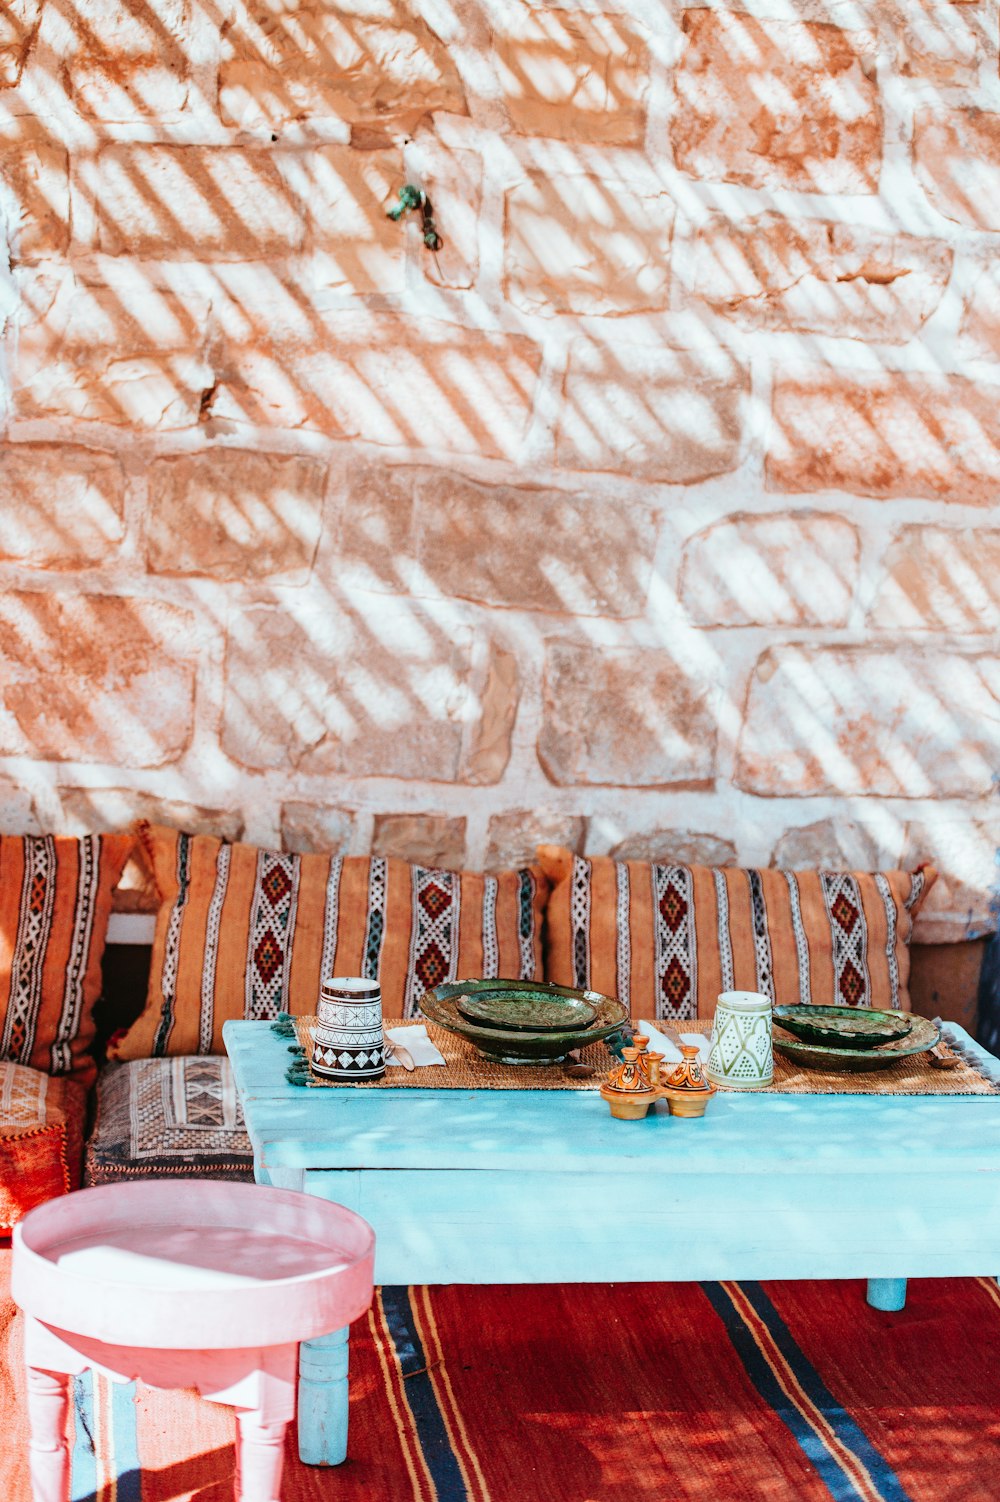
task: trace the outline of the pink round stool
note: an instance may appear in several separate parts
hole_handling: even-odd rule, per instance
[[[69,1377],[92,1366],[118,1381],[141,1380],[155,1388],[195,1387],[206,1399],[235,1406],[240,1423],[237,1502],[278,1502],[285,1427],[294,1414],[298,1343],[346,1327],[369,1307],[373,1291],[374,1232],[358,1214],[310,1195],[251,1184],[181,1179],[141,1181],[86,1190],[51,1201],[31,1212],[14,1230],[12,1292],[25,1314],[32,1485],[35,1502],[66,1502],[69,1490],[69,1451],[66,1434]]]

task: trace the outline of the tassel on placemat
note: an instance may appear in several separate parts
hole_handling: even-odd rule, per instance
[[[290,1038],[296,1038],[294,1022],[291,1014],[282,1011],[278,1013],[276,1018],[271,1024],[271,1032],[278,1036]]]
[[[289,1065],[285,1072],[285,1079],[289,1084],[297,1086],[304,1086],[309,1084],[311,1079],[311,1072],[308,1063],[304,1056]]]

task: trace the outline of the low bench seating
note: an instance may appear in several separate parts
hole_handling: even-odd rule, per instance
[[[630,1000],[633,1014],[678,1020],[707,1010],[723,983],[784,996],[908,1008],[911,919],[934,881],[934,870],[877,874],[755,871],[582,858],[560,847],[541,847],[536,865],[495,873],[439,871],[388,858],[275,852],[141,823],[131,834],[66,839],[0,836],[0,917],[15,940],[8,971],[0,964],[0,1050],[29,1080],[36,1069],[48,1084],[12,1091],[27,1104],[25,1121],[8,1128],[19,1141],[9,1147],[0,1089],[0,1190],[23,1178],[30,1202],[79,1184],[84,1112],[106,1039],[109,1058],[89,1096],[89,1130],[82,1181],[91,1186],[131,1178],[201,1175],[236,1180],[252,1177],[252,1155],[221,1040],[226,1019],[302,1010],[328,968],[380,978],[387,1017],[413,1015],[424,988],[472,973],[546,979],[612,992]],[[109,948],[95,1043],[95,1022],[112,891],[135,840],[157,903],[149,967],[122,966]],[[934,986],[932,1011],[954,1015]],[[9,1195],[8,1225],[24,1211]]]

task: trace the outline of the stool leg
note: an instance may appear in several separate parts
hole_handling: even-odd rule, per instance
[[[300,1347],[298,1405],[298,1444],[300,1461],[310,1465],[339,1465],[347,1458],[348,1408],[349,1328],[345,1327],[328,1335],[303,1342]]]
[[[895,1312],[904,1309],[906,1296],[906,1279],[869,1278],[867,1282],[867,1301],[870,1306],[882,1311]]]
[[[254,1410],[238,1411],[240,1436],[236,1502],[279,1502],[280,1486],[283,1463],[285,1422],[263,1423],[259,1412]]]
[[[27,1370],[27,1399],[30,1435],[30,1471],[34,1502],[67,1502],[70,1478],[70,1457],[66,1434],[69,1377],[61,1373],[55,1373],[29,1366]]]

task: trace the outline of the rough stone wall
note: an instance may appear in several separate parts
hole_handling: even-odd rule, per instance
[[[9,0],[0,13],[0,213],[10,261],[0,280],[5,330],[0,468],[0,824],[7,829],[107,827],[143,812],[287,846],[391,850],[449,863],[509,862],[546,837],[585,849],[757,863],[895,863],[932,855],[945,869],[923,937],[956,939],[984,918],[997,840],[993,780],[1000,763],[1000,92],[998,0],[767,0],[689,8],[659,0],[595,0],[574,10],[500,0]],[[429,191],[445,247],[436,256],[384,210],[405,180]]]

